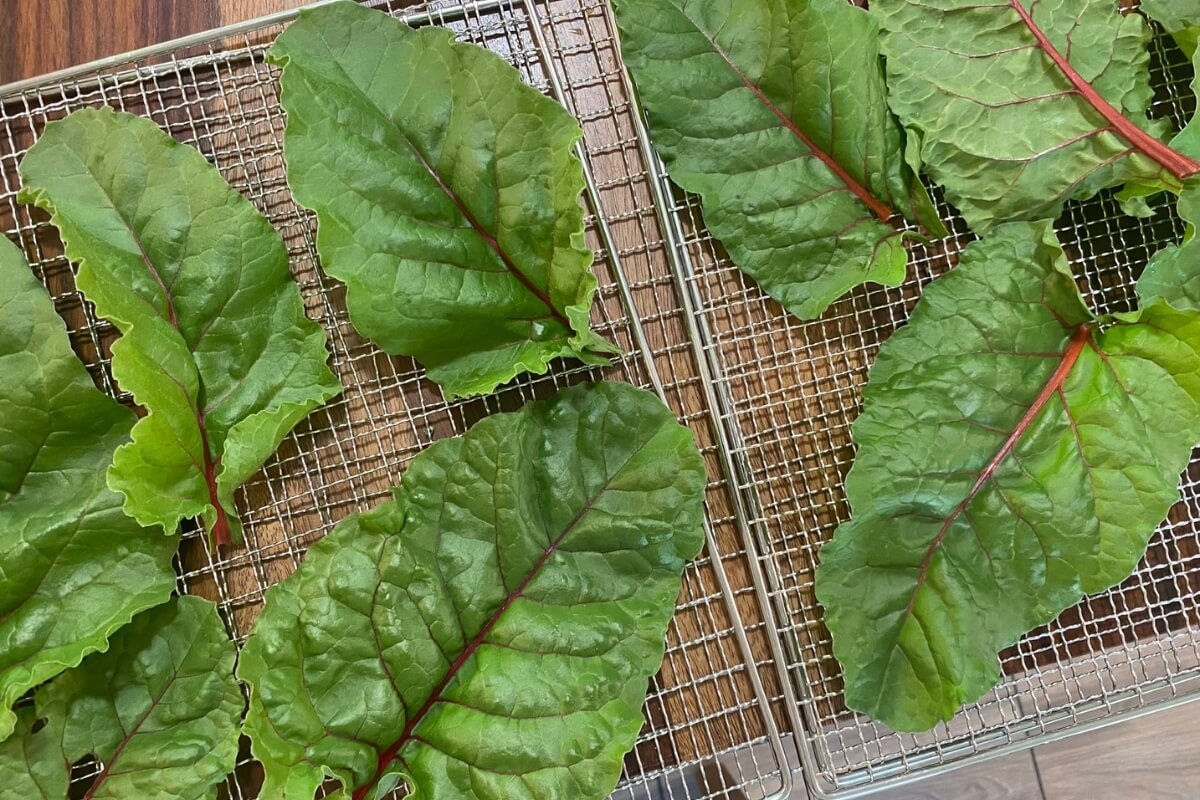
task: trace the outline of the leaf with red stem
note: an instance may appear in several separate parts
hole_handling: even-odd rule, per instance
[[[841,0],[744,0],[716,3],[706,0],[616,0],[613,5],[621,36],[621,50],[644,105],[651,137],[675,184],[699,196],[706,225],[723,244],[735,264],[794,315],[814,318],[845,293],[864,282],[898,285],[906,275],[905,219],[934,236],[945,234],[943,226],[908,159],[902,130],[887,109],[884,75],[878,54],[878,27],[866,12]]]
[[[110,650],[90,657],[36,692],[34,705],[20,708],[17,733],[0,744],[0,796],[8,800],[68,800],[71,766],[89,755],[101,765],[82,796],[83,800],[129,800],[133,798],[200,800],[216,796],[216,784],[233,769],[238,750],[239,724],[244,702],[233,672],[235,650],[213,605],[199,598],[183,596],[143,613],[112,637]]]
[[[454,38],[453,32],[433,25],[416,30],[380,11],[342,1],[305,10],[274,43],[267,57],[281,68],[281,101],[287,112],[285,147],[289,184],[298,202],[315,211],[319,224],[317,243],[324,271],[346,284],[346,306],[353,326],[386,352],[415,356],[448,398],[489,393],[522,373],[544,374],[554,358],[576,358],[600,366],[619,349],[588,328],[597,282],[590,269],[594,255],[586,248],[583,206],[584,173],[575,150],[583,131],[560,104],[528,85],[517,70],[497,54]]]
[[[1146,118],[1152,98],[1148,74],[1148,27],[1138,14],[1122,17],[1110,0],[876,0],[871,7],[883,30],[883,47],[889,79],[889,103],[919,145],[925,171],[946,189],[946,196],[980,234],[1004,221],[1041,219],[1058,215],[1066,200],[1087,198],[1104,188],[1132,182],[1176,189],[1200,168],[1199,163],[1159,141],[1167,125]]]
[[[0,741],[10,733],[16,720],[9,707],[30,689],[77,664],[89,653],[107,648],[108,637],[140,611],[167,600],[176,583],[171,563],[178,541],[155,528],[142,528],[121,511],[122,498],[105,486],[105,472],[117,447],[126,443],[135,419],[133,413],[99,391],[71,348],[65,326],[44,286],[37,280],[17,248],[0,235],[0,443],[0,660]]]
[[[681,571],[701,548],[705,468],[690,433],[655,396],[625,384],[605,383],[574,388],[478,423],[462,437],[436,443],[412,461],[393,499],[343,522],[310,550],[298,572],[269,591],[263,612],[241,654],[239,675],[252,686],[246,729],[265,772],[262,800],[309,800],[328,775],[342,784],[334,797],[382,798],[401,781],[423,800],[459,800],[533,797],[599,800],[610,793],[643,722],[641,709],[649,681],[663,659],[663,637],[679,594]]]
[[[236,489],[258,469],[292,427],[315,408],[342,390],[328,366],[324,331],[305,316],[302,299],[289,270],[286,247],[269,222],[194,149],[178,143],[148,119],[101,109],[79,111],[50,124],[19,165],[24,185],[19,198],[49,212],[62,237],[68,258],[78,263],[77,287],[124,334],[112,347],[112,375],[148,413],[133,426],[132,442],[118,449],[108,476],[109,487],[125,495],[125,511],[143,525],[160,525],[173,535],[181,518],[202,516],[215,544],[241,540],[241,527],[233,500]]]
[[[844,674],[846,704],[904,732],[929,729],[993,687],[1001,675],[997,652],[1081,599],[1125,579],[1138,564],[1150,536],[1178,497],[1179,477],[1200,437],[1200,313],[1149,300],[1135,313],[1098,318],[1087,309],[1048,222],[999,226],[989,237],[966,248],[960,266],[928,287],[908,323],[883,346],[864,390],[864,410],[852,429],[859,451],[844,484],[852,516],[821,550],[815,588]]]

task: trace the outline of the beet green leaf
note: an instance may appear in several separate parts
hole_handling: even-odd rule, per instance
[[[42,284],[37,281],[16,247],[0,235],[0,415],[0,622],[0,740],[10,733],[16,720],[9,707],[25,692],[66,669],[76,666],[87,654],[104,648],[110,635],[140,611],[167,600],[175,582],[170,562],[178,539],[137,525],[121,511],[121,497],[105,487],[104,475],[116,448],[127,441],[135,416],[99,391],[72,351],[65,328]]]
[[[1150,122],[1145,115],[1153,96],[1148,78],[1148,27],[1139,15],[1120,16],[1116,4],[1105,0],[1000,0],[982,4],[971,0],[877,0],[870,5],[883,29],[883,47],[889,78],[889,101],[919,147],[925,171],[946,189],[946,194],[976,231],[984,232],[1000,222],[1055,217],[1066,200],[1086,198],[1101,189],[1131,181],[1179,190],[1182,180],[1200,170],[1200,164],[1162,144],[1156,137],[1166,132],[1165,122]]]
[[[1090,593],[1101,591],[1126,578],[1136,566],[1154,529],[1177,499],[1179,477],[1200,434],[1200,314],[1152,300],[1136,312],[1097,319],[1084,303],[1049,223],[1003,225],[964,252],[960,266],[927,288],[909,323],[883,346],[864,392],[864,410],[853,429],[859,452],[845,483],[853,517],[822,550],[815,585],[845,678],[846,704],[902,731],[925,730],[988,691],[1001,677],[997,652]]]
[[[647,684],[663,658],[663,636],[680,589],[681,570],[700,549],[705,469],[690,434],[654,396],[626,384],[603,384],[576,388],[477,423],[464,437],[439,442],[413,460],[393,500],[343,522],[310,550],[299,572],[269,591],[264,611],[242,653],[238,674],[253,687],[246,729],[267,776],[262,798],[310,798],[327,775],[342,782],[338,797],[381,798],[402,781],[425,800],[551,797],[604,798],[617,783],[623,756],[639,732]]]
[[[288,116],[285,144],[289,183],[298,201],[316,212],[319,223],[318,246],[325,272],[347,284],[347,305],[353,326],[387,352],[415,356],[449,397],[487,393],[523,372],[545,373],[552,358],[573,357],[599,365],[616,349],[587,328],[596,281],[589,270],[593,254],[585,247],[582,205],[583,171],[573,149],[582,135],[579,125],[562,107],[524,83],[519,73],[500,57],[474,45],[454,42],[452,32],[440,28],[412,29],[385,14],[348,2],[307,10],[276,41],[269,58],[282,66],[282,101]]]
[[[906,161],[902,132],[888,111],[875,22],[863,11],[841,0],[748,0],[734,4],[691,0],[614,0],[623,54],[644,105],[652,138],[676,185],[701,196],[705,221],[738,266],[787,309],[801,318],[815,317],[851,288],[867,282],[897,285],[905,276],[907,256],[902,233],[888,222],[897,213],[939,235],[944,230],[924,190]]]
[[[125,511],[143,525],[158,524],[172,534],[183,517],[202,516],[217,545],[240,539],[241,528],[233,501],[235,489],[260,467],[295,423],[342,389],[326,363],[325,332],[305,317],[301,296],[289,273],[286,247],[271,226],[196,150],[176,142],[148,119],[102,109],[79,111],[49,125],[19,166],[24,183],[19,199],[47,210],[61,233],[68,257],[79,264],[77,286],[124,335],[113,347],[112,370],[116,379],[149,413],[133,427],[132,442],[118,449],[108,479],[110,487],[125,495]]]
[[[212,604],[196,597],[181,597],[143,613],[112,637],[109,652],[96,654],[36,692],[35,706],[21,709],[17,733],[0,745],[0,800],[67,800],[71,765],[91,754],[103,765],[84,795],[85,800],[196,800],[216,797],[216,784],[233,769],[237,753],[243,698],[233,674],[235,651]]]

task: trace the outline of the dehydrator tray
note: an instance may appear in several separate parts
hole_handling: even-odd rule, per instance
[[[697,201],[674,188],[652,149],[620,58],[611,12],[603,0],[441,0],[418,6],[374,0],[368,3],[416,25],[440,24],[510,60],[530,84],[561,101],[583,124],[589,236],[600,284],[592,326],[626,352],[609,369],[590,370],[562,361],[547,376],[521,379],[491,397],[448,403],[412,360],[387,356],[356,334],[346,318],[342,288],[317,270],[314,218],[294,203],[284,178],[277,70],[263,61],[266,50],[296,12],[287,12],[0,88],[0,228],[23,248],[68,323],[74,346],[101,388],[127,402],[108,370],[108,352],[116,332],[81,299],[57,235],[44,215],[16,203],[18,162],[48,123],[78,108],[105,105],[148,116],[178,139],[195,146],[269,218],[285,239],[309,315],[328,329],[333,364],[347,391],[296,428],[236,499],[246,524],[246,546],[215,554],[196,530],[187,531],[177,564],[180,590],[215,600],[234,640],[241,643],[261,608],[265,589],[295,570],[306,548],[345,516],[382,500],[415,454],[437,439],[459,434],[481,417],[579,381],[607,377],[654,389],[694,432],[708,461],[707,548],[686,574],[662,669],[650,688],[645,723],[614,798],[749,799],[857,795],[1191,699],[1200,687],[1200,460],[1184,475],[1183,494],[1134,577],[1027,636],[1003,655],[1006,678],[992,693],[928,735],[898,735],[844,708],[839,674],[811,587],[818,549],[848,515],[840,485],[854,455],[848,427],[858,411],[862,386],[879,344],[905,320],[924,285],[951,267],[971,237],[949,207],[940,207],[955,234],[914,250],[908,281],[896,289],[861,287],[814,322],[796,321],[740,274],[703,225]],[[1182,236],[1183,226],[1164,200],[1151,220],[1123,216],[1109,195],[1069,207],[1058,230],[1095,306],[1108,311],[1128,304],[1133,281],[1155,249]],[[1190,67],[1165,36],[1154,40],[1156,112],[1180,122],[1191,115]],[[259,775],[245,747],[223,796],[254,798]],[[82,764],[76,777],[84,782],[100,765]]]

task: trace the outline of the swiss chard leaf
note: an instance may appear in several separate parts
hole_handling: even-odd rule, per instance
[[[103,477],[116,447],[126,442],[135,416],[99,391],[72,350],[64,326],[43,286],[35,278],[16,247],[0,235],[0,457],[0,740],[11,733],[16,720],[9,707],[30,688],[77,664],[89,653],[104,648],[110,635],[138,612],[167,600],[175,583],[171,561],[178,539],[138,525],[121,512],[121,497],[106,488]]]
[[[235,490],[263,463],[294,424],[342,389],[326,363],[325,332],[306,318],[298,288],[291,278],[285,246],[268,222],[194,149],[176,142],[148,119],[103,109],[79,111],[49,125],[19,166],[24,183],[19,199],[47,210],[61,233],[68,257],[79,264],[77,286],[124,335],[113,347],[113,377],[149,412],[133,428],[131,443],[118,449],[108,479],[110,487],[125,495],[125,511],[143,525],[158,524],[172,534],[183,517],[202,516],[216,544],[239,539],[241,529],[233,499]]]
[[[891,105],[918,144],[925,171],[946,189],[946,194],[973,228],[982,233],[1001,222],[1056,217],[1066,200],[1091,196],[1098,190],[1130,181],[1177,189],[1185,178],[1200,171],[1200,164],[1164,145],[1155,137],[1165,133],[1165,123],[1148,121],[1145,113],[1153,97],[1148,78],[1147,25],[1137,14],[1122,17],[1109,0],[1001,0],[981,4],[973,0],[873,0],[872,11],[882,25]]]
[[[682,566],[700,550],[704,467],[690,434],[655,397],[626,384],[602,384],[565,390],[552,398],[478,422],[464,437],[439,442],[414,459],[392,501],[346,520],[310,550],[299,572],[270,590],[262,615],[242,652],[238,674],[253,687],[246,727],[266,775],[262,798],[310,799],[327,774],[344,784],[337,797],[380,798],[402,780],[426,800],[556,797],[603,798],[616,784],[623,756],[640,730],[647,683],[663,658],[663,635],[679,593]]]
[[[616,349],[587,328],[596,282],[589,270],[593,254],[585,247],[582,205],[583,171],[573,149],[582,135],[579,125],[562,107],[524,83],[517,71],[500,57],[474,45],[454,42],[452,32],[434,27],[415,31],[385,14],[348,2],[306,10],[277,40],[268,57],[282,67],[282,102],[288,117],[285,140],[289,184],[298,201],[316,212],[319,221],[318,246],[325,272],[347,284],[347,306],[353,326],[387,352],[415,356],[449,397],[486,393],[523,372],[545,373],[552,358],[573,357],[599,365]]]
[[[966,249],[959,267],[927,288],[909,323],[883,346],[864,392],[864,411],[853,427],[858,453],[845,485],[853,516],[821,551],[815,586],[845,679],[845,702],[900,731],[925,730],[993,687],[1000,675],[997,651],[1091,593],[1118,583],[1134,569],[1158,523],[1178,497],[1178,479],[1200,434],[1200,314],[1151,301],[1137,312],[1098,320],[1086,307],[1048,223],[1013,223]]]
[[[676,184],[701,196],[706,224],[726,248],[735,263],[796,316],[814,318],[849,289],[868,281],[895,286],[904,279],[907,257],[902,234],[887,221],[898,213],[938,234],[944,230],[924,190],[905,160],[902,132],[888,111],[875,22],[862,10],[840,0],[747,0],[735,4],[692,0],[614,0],[623,56],[637,85],[655,144]]]
[[[0,745],[0,799],[15,800],[43,797],[49,800],[67,800],[70,765],[91,754],[104,764],[84,796],[88,800],[126,800],[133,797],[184,800],[216,797],[215,784],[233,769],[237,753],[243,698],[233,674],[235,651],[212,604],[198,598],[181,597],[141,614],[112,638],[109,652],[94,655],[37,692],[35,709],[23,708],[18,733]]]

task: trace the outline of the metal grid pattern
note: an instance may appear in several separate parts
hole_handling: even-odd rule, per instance
[[[983,699],[926,735],[899,734],[845,709],[840,675],[812,588],[819,548],[849,516],[840,484],[855,455],[849,427],[859,411],[860,392],[881,342],[904,322],[925,285],[952,267],[972,236],[952,208],[940,201],[939,211],[954,233],[944,240],[911,248],[909,279],[899,288],[861,287],[813,322],[801,322],[783,311],[735,267],[704,226],[698,199],[671,185],[661,162],[651,159],[688,311],[696,317],[691,333],[705,365],[740,506],[744,508],[785,653],[785,704],[809,788],[817,796],[853,797],[1197,697],[1200,689],[1200,456],[1182,479],[1182,500],[1157,532],[1138,571],[1120,586],[1089,599],[1001,654],[1005,680]],[[1151,220],[1125,216],[1108,193],[1088,202],[1071,204],[1056,227],[1090,302],[1101,312],[1128,308],[1134,281],[1155,249],[1180,239],[1184,228],[1167,199],[1159,197]],[[1167,36],[1154,39],[1152,80],[1158,97],[1151,113],[1181,125],[1194,111],[1190,66]]]
[[[714,421],[703,401],[700,373],[686,334],[678,290],[666,262],[608,16],[600,0],[552,0],[541,6],[516,0],[439,1],[404,10],[379,0],[371,3],[415,24],[440,24],[510,60],[533,86],[557,97],[581,118],[586,136],[581,152],[589,180],[588,233],[600,285],[591,325],[627,354],[599,372],[562,362],[546,377],[521,379],[492,397],[448,403],[412,359],[388,357],[356,334],[347,319],[341,289],[316,269],[315,220],[292,202],[281,159],[283,114],[277,103],[276,70],[264,63],[264,52],[283,27],[284,17],[228,29],[63,75],[0,89],[0,228],[23,248],[67,322],[73,344],[100,387],[128,403],[109,371],[109,347],[117,333],[82,299],[56,233],[42,213],[16,203],[18,162],[47,124],[77,108],[106,105],[150,117],[179,140],[195,146],[266,215],[284,238],[309,316],[328,329],[333,367],[347,388],[342,398],[310,416],[287,436],[275,456],[241,489],[236,502],[245,522],[246,546],[216,554],[196,529],[186,531],[178,559],[179,589],[215,600],[235,642],[244,640],[270,586],[295,570],[305,549],[346,515],[370,507],[398,482],[408,461],[434,440],[462,433],[475,420],[582,380],[606,377],[652,388],[694,429],[714,477],[722,474]],[[773,663],[762,657],[774,632],[764,619],[725,480],[713,479],[708,487],[708,549],[687,571],[661,674],[653,682],[645,711],[647,719],[615,796],[679,798],[787,797],[793,778],[768,703]],[[237,770],[222,790],[230,799],[254,797],[258,771],[244,746]],[[87,781],[99,765],[77,765],[76,780]]]

